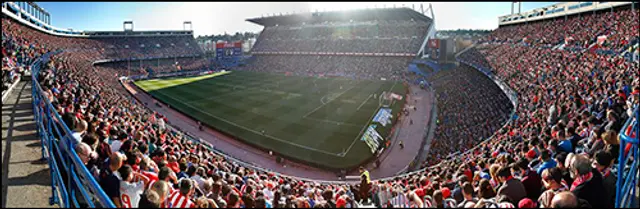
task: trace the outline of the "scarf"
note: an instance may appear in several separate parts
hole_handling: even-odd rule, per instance
[[[574,191],[576,188],[578,186],[591,179],[593,176],[592,172],[589,172],[589,173],[577,177],[572,184],[570,191]]]

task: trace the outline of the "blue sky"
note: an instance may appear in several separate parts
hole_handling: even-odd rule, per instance
[[[100,31],[109,30],[121,31],[123,21],[128,20],[134,21],[134,30],[182,30],[182,21],[191,21],[195,35],[203,35],[242,32],[248,31],[255,32],[260,31],[262,27],[245,21],[245,19],[268,14],[277,14],[291,12],[355,9],[360,8],[389,7],[415,4],[415,8],[419,11],[419,2],[35,2],[51,14],[51,22],[53,26],[61,28],[71,28],[75,30]],[[497,25],[497,17],[502,15],[509,14],[511,10],[511,2],[432,2],[436,18],[436,26],[437,30],[460,29],[495,29]],[[557,2],[522,2],[522,12],[556,3]],[[426,8],[427,3],[423,3]]]

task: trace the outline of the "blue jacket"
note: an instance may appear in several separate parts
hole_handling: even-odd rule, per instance
[[[540,176],[544,170],[549,168],[553,168],[557,166],[557,164],[553,159],[549,159],[548,161],[543,162],[537,170],[537,172]]]
[[[566,139],[559,142],[558,145],[559,150],[564,152],[569,153],[573,152],[573,146],[570,140],[568,139]]]

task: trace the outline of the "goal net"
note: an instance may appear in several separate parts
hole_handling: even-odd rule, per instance
[[[388,92],[385,91],[381,93],[378,98],[379,98],[379,105],[383,107],[390,107],[392,105],[393,101],[393,99],[390,94],[392,93]]]

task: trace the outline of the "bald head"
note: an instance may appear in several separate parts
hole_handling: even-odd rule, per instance
[[[578,206],[578,200],[576,196],[571,192],[567,191],[556,194],[553,198],[551,204],[552,208],[577,208]]]
[[[88,164],[87,163],[90,159],[89,157],[92,151],[91,147],[87,144],[83,142],[76,144],[75,149],[76,152],[84,164]]]

